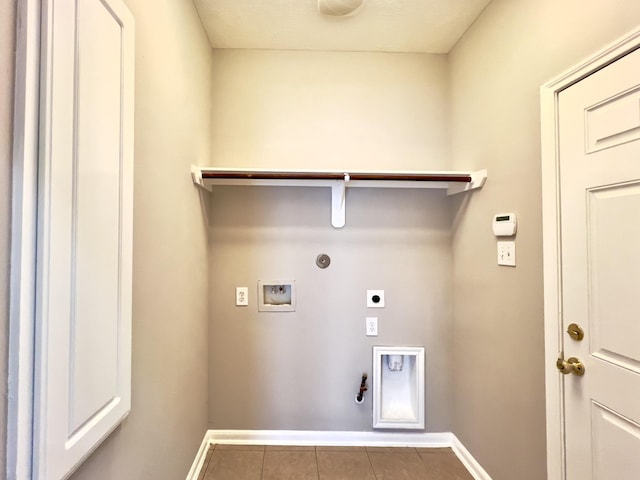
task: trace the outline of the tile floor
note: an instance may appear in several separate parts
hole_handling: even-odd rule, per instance
[[[351,447],[277,446],[213,445],[208,452],[198,480],[364,480],[474,480],[450,448]]]

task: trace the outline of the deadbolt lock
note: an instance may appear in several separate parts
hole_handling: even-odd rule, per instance
[[[578,324],[574,323],[573,323],[568,326],[567,331],[567,332],[572,339],[577,341],[581,341],[584,337],[584,331]]]
[[[579,359],[575,357],[571,357],[567,360],[565,360],[561,357],[557,359],[556,366],[560,373],[565,374],[573,373],[575,375],[580,376],[584,375],[585,371],[585,366]]]

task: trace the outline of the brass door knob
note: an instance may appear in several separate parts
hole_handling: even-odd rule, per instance
[[[571,373],[573,368],[572,365],[562,358],[558,358],[556,364],[557,369],[563,374],[567,374]]]
[[[557,369],[563,374],[567,374],[572,373],[575,375],[580,376],[584,375],[585,371],[585,367],[583,363],[579,359],[575,357],[570,357],[567,361],[562,358],[558,358],[556,364]]]
[[[574,357],[571,357],[566,361],[573,366],[572,373],[578,376],[580,376],[584,375],[585,371],[585,367],[584,365],[578,358]]]

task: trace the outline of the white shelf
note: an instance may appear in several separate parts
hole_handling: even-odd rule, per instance
[[[291,170],[253,169],[233,169],[214,167],[200,167],[192,166],[192,178],[194,183],[210,191],[215,186],[221,185],[252,186],[285,186],[330,187],[332,194],[332,226],[339,229],[345,225],[345,194],[347,188],[356,187],[383,188],[425,188],[446,189],[448,196],[483,187],[487,177],[487,170],[473,172],[455,171],[349,171]]]

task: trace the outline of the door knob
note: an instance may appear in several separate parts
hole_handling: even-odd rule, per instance
[[[575,375],[580,376],[584,375],[585,371],[585,366],[579,359],[575,357],[571,357],[567,360],[565,360],[561,357],[557,359],[556,366],[560,373],[565,374],[573,373]]]

